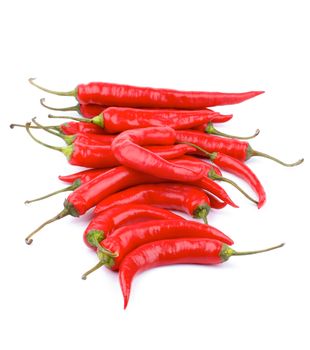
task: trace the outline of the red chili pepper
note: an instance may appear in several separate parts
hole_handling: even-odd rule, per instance
[[[61,175],[57,177],[62,181],[69,183],[73,183],[74,181],[79,180],[81,181],[81,184],[88,182],[101,174],[108,171],[112,169],[113,168],[105,168],[101,169],[89,169],[85,170],[75,173],[67,175]]]
[[[93,104],[123,107],[154,108],[181,109],[201,109],[207,107],[240,103],[263,93],[263,91],[254,91],[239,93],[201,92],[199,91],[181,91],[169,89],[163,89],[144,87],[139,87],[120,84],[110,83],[95,82],[87,84],[80,84],[74,90],[67,92],[60,92],[47,89],[40,86],[35,83],[33,77],[28,81],[38,88],[46,92],[62,96],[74,96],[80,104]]]
[[[85,230],[83,236],[85,244],[91,248],[100,248],[100,242],[111,234],[115,230],[120,227],[127,225],[150,220],[183,220],[183,218],[167,210],[144,204],[126,204],[124,205],[117,205],[102,212],[93,218]]]
[[[121,165],[112,150],[111,145],[105,144],[86,144],[78,141],[80,138],[74,140],[74,143],[65,147],[58,147],[49,145],[42,142],[33,136],[29,129],[29,123],[26,124],[26,129],[31,138],[40,144],[48,148],[56,150],[63,153],[66,157],[71,165],[80,166],[90,168],[103,168]],[[163,159],[169,159],[183,155],[194,148],[182,145],[172,145],[170,146],[150,146],[144,148],[140,147],[142,151],[152,155],[154,157],[159,158],[162,163],[168,162]],[[173,167],[183,170],[185,168],[174,165]],[[84,134],[83,141],[87,140],[87,136]],[[167,139],[167,143],[174,143],[168,140]],[[162,134],[163,138],[166,134]],[[163,139],[162,143],[166,142]]]
[[[207,192],[208,198],[209,196],[210,204],[210,205],[212,209],[220,209],[224,208],[227,204],[226,202],[222,201],[221,201],[215,196],[209,192]]]
[[[119,268],[119,279],[124,299],[124,309],[126,308],[129,300],[130,292],[133,278],[137,273],[155,267],[176,264],[198,264],[209,265],[218,264],[226,261],[232,256],[246,255],[260,253],[283,247],[284,243],[270,248],[255,251],[237,252],[224,243],[216,240],[203,238],[179,238],[177,239],[161,240],[148,243],[137,248],[124,257]]]
[[[203,176],[203,168],[202,166],[199,172],[195,172],[189,168],[177,165],[167,161],[158,155],[140,146],[143,146],[153,144],[170,145],[175,143],[175,130],[168,127],[150,127],[148,128],[131,130],[125,131],[117,136],[113,141],[111,146],[114,156],[121,164],[139,171],[156,176],[172,180],[188,182],[189,181],[195,181],[199,179]]]
[[[193,128],[205,123],[209,124],[216,112],[205,110],[197,110],[193,111],[183,110],[164,110],[124,108],[116,107],[109,107],[100,114],[90,119],[65,116],[57,116],[49,115],[49,118],[56,118],[71,119],[75,121],[92,123],[105,129],[109,133],[117,133],[133,129],[150,127],[155,126],[166,126],[175,129],[188,129]],[[209,133],[213,130],[209,126]]]
[[[178,142],[183,143],[183,142],[188,143],[195,144],[199,146],[209,152],[221,152],[226,154],[243,162],[249,159],[253,156],[259,156],[267,158],[279,163],[282,165],[290,167],[298,165],[302,163],[303,159],[298,160],[297,162],[288,164],[283,162],[278,159],[266,154],[252,149],[248,142],[205,134],[200,132],[189,130],[176,131],[176,137]]]
[[[97,250],[98,256],[100,261],[96,266],[85,273],[82,277],[84,279],[92,272],[105,265],[116,272],[125,256],[138,247],[153,241],[158,241],[166,239],[182,238],[190,238],[188,237],[215,239],[219,241],[223,244],[231,245],[234,243],[233,240],[217,229],[211,226],[198,223],[193,221],[181,220],[155,220],[126,226],[118,229],[111,233],[109,237],[100,242],[100,249]]]
[[[160,184],[150,184],[138,185],[113,194],[107,197],[100,202],[95,209],[94,213],[98,214],[103,211],[107,210],[117,205],[132,204],[147,204],[166,209],[178,210],[186,213],[196,218],[202,218],[206,223],[206,218],[210,209],[210,203],[208,195],[201,189],[195,186],[175,183],[162,183]]]

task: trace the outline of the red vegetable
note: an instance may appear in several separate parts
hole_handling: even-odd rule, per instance
[[[175,264],[198,264],[209,265],[218,264],[226,261],[232,256],[254,254],[268,251],[282,247],[284,244],[261,250],[242,252],[237,252],[224,243],[214,239],[198,238],[188,238],[183,238],[164,240],[160,240],[143,245],[137,248],[124,257],[119,268],[119,279],[124,299],[124,307],[126,309],[129,299],[132,281],[134,277],[137,273],[154,267]]]
[[[191,181],[195,181],[199,179],[203,176],[203,167],[201,167],[200,171],[196,172],[189,168],[177,165],[167,161],[158,155],[142,147],[146,145],[153,144],[167,145],[175,143],[175,130],[168,127],[151,127],[147,128],[131,130],[125,131],[117,136],[113,141],[111,146],[114,156],[121,164],[139,171],[159,177],[171,180],[182,181],[186,182]]]
[[[33,77],[28,81],[33,85],[46,92],[62,96],[74,96],[80,104],[93,104],[123,107],[154,108],[181,109],[199,109],[212,106],[226,105],[239,103],[263,93],[263,91],[253,91],[241,93],[197,92],[199,91],[180,91],[168,89],[160,89],[144,87],[139,87],[119,84],[95,82],[87,84],[80,84],[74,90],[67,92],[60,92],[47,89],[40,86],[35,83]]]
[[[83,274],[82,278],[85,279],[92,272],[105,265],[115,271],[118,269],[124,257],[136,248],[150,242],[166,239],[195,237],[203,238],[216,239],[229,245],[233,244],[233,240],[217,229],[208,225],[200,224],[196,222],[184,220],[156,220],[125,226],[116,230],[100,243],[101,248],[97,251],[100,262],[95,267]]]
[[[100,242],[111,234],[115,230],[120,227],[127,225],[150,220],[177,220],[183,220],[183,218],[164,209],[144,204],[126,204],[124,205],[118,205],[101,212],[92,219],[84,232],[84,242],[91,248],[100,248]]]

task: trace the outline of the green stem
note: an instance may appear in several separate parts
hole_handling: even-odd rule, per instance
[[[195,144],[188,142],[180,142],[180,144],[186,144],[195,148],[200,151],[204,154],[212,161],[216,158],[216,152],[213,152],[211,153],[207,151],[201,147]]]
[[[49,113],[48,118],[57,119],[67,119],[76,121],[81,122],[91,123],[93,122],[92,119],[78,117],[66,116],[57,116],[50,114]]]
[[[271,247],[259,250],[251,251],[244,251],[240,252],[236,251],[233,251],[232,255],[234,256],[249,255],[261,253],[277,249],[282,247],[286,244],[285,243],[281,243],[281,244]]]
[[[26,128],[26,125],[20,124],[10,124],[10,128],[13,129],[15,127],[21,127]],[[45,128],[51,129],[57,131],[59,131],[59,126],[55,125],[53,126],[45,126]],[[30,125],[29,128],[36,129],[41,129],[41,127]]]
[[[106,264],[105,261],[99,261],[96,265],[83,274],[81,278],[84,280],[86,280],[88,275],[92,273],[100,268]]]
[[[266,158],[274,161],[284,166],[289,167],[293,167],[298,165],[302,163],[304,160],[303,158],[293,163],[286,163],[272,156],[262,152],[256,151],[252,149],[247,153],[249,154],[248,158],[252,157],[253,156],[258,156]]]
[[[81,183],[80,179],[76,179],[71,185],[64,188],[48,194],[38,198],[30,200],[26,200],[24,203],[24,204],[28,204],[45,199],[55,195],[61,193],[69,191],[72,191],[79,187],[81,184]]]
[[[65,208],[58,214],[54,217],[48,220],[42,224],[25,238],[25,241],[29,246],[33,241],[32,237],[39,231],[47,225],[64,217],[68,215],[69,215],[69,213],[68,209]]]
[[[40,100],[40,104],[46,108],[50,110],[59,111],[75,111],[79,113],[80,111],[80,105],[78,104],[74,106],[67,107],[61,108],[52,107],[45,104],[45,98],[41,98]]]
[[[41,90],[46,92],[60,96],[70,96],[77,97],[77,88],[73,90],[65,92],[56,91],[45,88],[39,85],[34,82],[35,78],[31,78],[27,81],[29,81],[29,83]]]
[[[212,123],[208,123],[207,127],[205,130],[206,133],[220,136],[225,137],[236,139],[246,140],[254,138],[260,133],[260,130],[258,128],[256,131],[253,135],[245,137],[237,136],[224,133],[219,131],[214,127]]]
[[[213,180],[217,180],[225,182],[230,184],[242,193],[246,198],[250,200],[257,205],[258,203],[259,202],[255,200],[249,195],[238,185],[232,180],[221,176],[217,174],[213,168],[208,172],[208,177],[212,179]]]
[[[67,145],[71,145],[74,141],[76,137],[75,135],[67,135],[61,134],[57,132],[49,130],[49,128],[45,126],[42,125],[36,121],[36,118],[33,118],[32,120],[34,124],[36,124],[37,127],[42,129],[56,136],[57,136],[65,141]]]

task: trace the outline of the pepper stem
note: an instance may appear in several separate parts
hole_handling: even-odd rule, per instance
[[[277,249],[282,247],[286,244],[285,243],[281,243],[281,244],[271,247],[259,250],[251,251],[244,251],[240,252],[236,251],[233,251],[232,255],[235,256],[248,255],[261,253]]]
[[[36,121],[36,117],[32,119],[33,123],[36,124],[37,127],[42,129],[54,135],[59,137],[64,140],[67,144],[68,145],[72,144],[76,136],[74,135],[66,135],[58,133],[59,132],[52,131],[47,127],[42,125],[38,122]]]
[[[217,130],[212,123],[208,123],[208,124],[205,130],[206,133],[220,136],[225,137],[236,139],[245,140],[251,139],[256,137],[260,132],[260,131],[258,128],[253,135],[244,137],[238,136],[233,135],[224,133]]]
[[[60,147],[54,146],[44,143],[38,139],[31,133],[29,129],[30,129],[31,123],[26,123],[25,127],[27,132],[34,141],[48,148],[62,152],[63,152],[63,147]]]
[[[79,113],[80,111],[80,105],[78,104],[74,105],[74,106],[59,108],[49,106],[45,104],[45,98],[41,98],[40,100],[40,104],[46,108],[50,110],[59,111],[75,111]]]
[[[88,275],[92,273],[100,268],[106,264],[106,262],[104,261],[99,261],[96,265],[83,274],[81,278],[84,280],[86,280]]]
[[[54,217],[48,220],[42,224],[25,238],[25,240],[26,244],[30,245],[33,241],[32,237],[39,231],[47,225],[64,217],[68,215],[69,213],[68,209],[65,208],[58,214]]]
[[[180,144],[186,144],[193,147],[198,150],[202,152],[205,156],[206,155],[212,162],[213,160],[216,156],[216,152],[213,152],[211,153],[207,151],[201,147],[193,143],[187,142],[180,142]]]
[[[213,168],[211,168],[211,169],[208,173],[208,177],[214,180],[217,180],[225,182],[230,184],[238,190],[248,199],[257,205],[258,203],[259,202],[255,200],[249,195],[237,184],[232,180],[221,176],[217,174]]]
[[[23,124],[16,124],[12,123],[14,124],[10,124],[10,128],[13,129],[15,127],[21,127],[25,128],[27,127]],[[59,130],[59,126],[55,125],[51,126],[45,126],[45,128],[54,130],[58,131]],[[29,128],[36,129],[41,129],[41,127],[30,125]]]
[[[284,166],[288,167],[292,167],[296,166],[300,164],[305,160],[302,158],[297,161],[293,163],[286,163],[272,156],[265,153],[253,150],[252,149],[249,153],[249,157],[255,156],[259,156],[262,157],[267,158],[276,162]]]
[[[59,190],[53,192],[38,198],[30,200],[26,200],[24,203],[24,204],[28,204],[45,199],[60,193],[66,192],[68,191],[72,191],[79,187],[81,185],[81,181],[80,179],[76,179],[71,185]]]
[[[76,121],[81,122],[91,123],[93,122],[92,119],[78,117],[66,116],[57,116],[50,114],[49,113],[48,118],[57,119],[67,119]]]
[[[46,92],[60,96],[71,96],[76,97],[77,95],[77,89],[71,90],[72,91],[63,92],[51,90],[43,87],[35,83],[34,80],[37,78],[32,78],[28,79],[29,83],[41,90]]]

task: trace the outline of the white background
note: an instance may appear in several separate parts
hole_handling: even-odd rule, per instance
[[[0,15],[1,50],[0,114],[1,132],[1,243],[0,247],[1,285],[1,349],[112,349],[217,349],[308,348],[309,306],[309,144],[309,24],[307,1],[55,1],[11,1],[1,2]],[[65,195],[26,207],[22,201],[64,186],[57,179],[57,175],[73,172],[63,156],[33,143],[22,129],[9,130],[10,122],[24,123],[34,116],[48,124],[47,111],[40,107],[39,98],[45,96],[49,103],[59,106],[74,104],[74,99],[49,96],[30,86],[26,79],[33,76],[46,87],[69,90],[81,82],[104,81],[146,86],[215,91],[229,91],[266,90],[265,94],[239,105],[223,107],[216,110],[234,114],[234,119],[220,129],[245,135],[260,127],[261,135],[251,142],[254,148],[271,153],[289,162],[305,156],[306,162],[300,167],[288,169],[264,159],[254,159],[248,162],[266,188],[268,199],[266,205],[259,211],[231,187],[223,185],[241,209],[228,208],[210,214],[209,222],[234,238],[236,249],[253,249],[286,242],[285,248],[263,255],[236,257],[219,267],[177,266],[154,269],[135,278],[128,310],[123,311],[123,302],[116,274],[102,269],[85,281],[80,280],[82,272],[97,262],[96,256],[83,245],[81,237],[90,215],[79,219],[67,218],[48,227],[37,236],[32,246],[25,245],[24,237],[41,222],[60,211]],[[60,146],[59,140],[37,133],[42,138]]]

